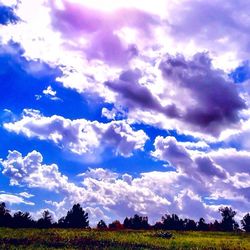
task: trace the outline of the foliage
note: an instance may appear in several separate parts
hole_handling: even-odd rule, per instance
[[[239,227],[238,223],[234,219],[236,212],[231,209],[233,208],[225,207],[221,207],[219,211],[223,219],[219,222],[216,220],[208,224],[206,223],[204,218],[200,218],[198,222],[188,218],[183,219],[174,214],[171,215],[167,214],[163,216],[160,222],[156,222],[152,227],[148,222],[148,216],[140,216],[137,214],[130,218],[126,217],[122,225],[117,219],[108,225],[102,220],[100,220],[97,225],[97,229],[106,229],[119,230],[123,229],[138,230],[148,230],[152,229],[159,230],[193,231],[223,231],[230,232],[237,231]],[[41,218],[36,221],[33,220],[28,212],[17,211],[12,217],[4,202],[0,203],[0,204],[0,227],[27,228],[80,228],[84,229],[89,227],[88,213],[84,211],[80,204],[76,204],[67,212],[66,216],[59,219],[58,222],[53,223],[51,213],[47,210],[44,211]],[[250,232],[250,215],[248,212],[241,221],[242,227],[246,232]]]
[[[121,224],[119,220],[117,220],[113,221],[113,222],[109,224],[109,229],[119,230],[123,229],[123,225]]]
[[[42,219],[41,217],[37,222],[37,227],[40,228],[48,228],[52,227],[52,216],[48,210],[45,210],[42,215]]]
[[[80,205],[81,204],[75,204],[69,212],[68,210],[66,217],[61,219],[60,223],[63,227],[72,228],[85,228],[89,227],[88,215],[89,214],[85,212]]]
[[[250,215],[248,212],[243,218],[241,221],[242,226],[243,228],[246,232],[250,232]]]
[[[133,216],[135,217],[129,218],[126,217],[123,224],[124,226],[124,228],[131,229],[136,229],[134,230],[143,229],[148,229],[150,227],[148,223],[148,217],[144,216],[145,217],[141,216],[140,216],[136,214],[136,215]]]
[[[16,228],[30,228],[34,226],[34,222],[31,217],[31,215],[27,212],[23,212],[19,211],[15,213],[12,220],[12,226]]]
[[[236,212],[231,209],[233,208],[223,207],[219,209],[219,211],[221,214],[222,218],[221,227],[222,231],[232,231],[238,229],[239,225],[238,224],[234,219],[234,217],[236,214]]]
[[[208,231],[209,229],[209,225],[206,223],[204,218],[200,218],[198,223],[197,224],[197,230],[202,231]]]
[[[5,227],[10,226],[11,222],[11,218],[12,219],[8,209],[7,210],[6,205],[3,201],[1,204],[0,202],[0,227]]]
[[[107,227],[106,223],[102,220],[100,220],[97,225],[97,229],[107,229]]]

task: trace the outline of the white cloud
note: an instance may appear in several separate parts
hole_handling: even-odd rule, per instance
[[[19,195],[25,198],[29,198],[34,197],[34,195],[27,192],[23,192],[19,193]]]
[[[135,131],[126,121],[113,121],[109,123],[101,123],[97,121],[89,121],[84,119],[72,120],[59,116],[55,115],[51,117],[45,117],[37,111],[33,110],[25,110],[21,120],[11,123],[5,123],[4,128],[11,132],[14,132],[18,134],[23,134],[29,137],[36,137],[42,140],[48,140],[53,142],[62,148],[70,151],[79,155],[89,153],[99,152],[107,148],[112,148],[116,154],[119,154],[125,157],[131,156],[134,150],[143,150],[144,145],[148,137],[142,130]]]
[[[230,85],[230,81],[225,80],[227,73],[214,67],[219,65],[222,69],[229,66],[230,61],[235,67],[238,62],[246,59],[249,38],[246,29],[249,20],[243,21],[250,6],[242,1],[237,6],[237,15],[234,14],[235,2],[229,1],[226,8],[223,2],[219,0],[212,3],[198,3],[192,0],[170,1],[160,0],[157,5],[151,0],[142,5],[139,1],[128,2],[121,1],[115,2],[111,11],[108,3],[64,0],[60,1],[59,8],[55,1],[37,1],[31,4],[29,0],[23,0],[16,12],[24,22],[2,28],[0,32],[3,42],[7,43],[10,39],[20,43],[24,48],[26,58],[45,61],[51,66],[60,68],[63,73],[59,80],[67,88],[72,88],[79,92],[90,92],[103,97],[105,101],[119,105],[121,101],[117,93],[106,86],[103,82],[117,80],[125,69],[140,70],[141,76],[139,83],[147,89],[164,107],[169,104],[176,104],[168,106],[170,112],[186,109],[190,111],[196,102],[201,103],[216,99],[215,105],[195,106],[195,110],[200,108],[198,118],[192,113],[192,121],[197,123],[199,116],[205,125],[193,127],[189,124],[166,117],[156,110],[141,110],[139,106],[129,111],[129,119],[134,122],[149,124],[166,129],[177,129],[179,132],[199,136],[209,137],[206,132],[220,132],[236,121],[237,112],[230,112],[223,109],[220,101],[212,95],[203,97],[202,93],[208,93],[212,84],[204,84],[208,91],[198,91],[197,79],[201,79],[204,75],[212,77],[215,85],[223,80],[224,91]],[[185,86],[195,85],[195,90],[190,95],[188,87],[181,91],[179,85],[176,90],[176,84],[170,84],[163,80],[158,66],[168,53],[174,54],[178,53],[184,55],[187,62],[198,52],[208,51],[211,58],[211,67],[205,70],[200,68],[190,73],[188,69],[185,74],[190,76],[182,80],[194,82]],[[115,118],[115,114],[104,109],[103,114],[111,119]],[[46,93],[54,94],[54,90],[47,88]],[[135,53],[135,57],[126,57],[128,53]],[[209,10],[209,15],[203,16],[204,10]],[[128,13],[132,17],[128,19],[122,18]],[[207,122],[208,117],[213,117],[215,121]],[[29,9],[37,9],[37,13],[32,13]],[[120,61],[125,60],[125,65],[119,65]],[[215,38],[214,44],[210,40],[211,36]],[[214,32],[213,25],[219,28]],[[211,113],[208,107],[212,109],[216,114]],[[127,6],[132,9],[122,9]],[[191,74],[198,71],[198,75]],[[132,88],[136,86],[132,81]],[[182,69],[180,73],[186,71]],[[203,61],[199,59],[199,63]]]
[[[179,172],[154,172],[142,173],[137,177],[133,177],[127,174],[120,175],[109,170],[101,169],[90,169],[80,176],[83,178],[82,185],[77,185],[69,181],[65,175],[61,174],[56,164],[48,165],[42,163],[42,157],[40,153],[34,151],[23,157],[20,153],[14,151],[10,152],[6,160],[2,160],[3,170],[3,174],[9,177],[12,184],[26,186],[30,188],[35,187],[57,193],[65,198],[61,202],[57,202],[50,200],[45,200],[46,204],[51,206],[58,217],[63,216],[72,205],[79,202],[90,212],[91,216],[95,221],[99,215],[103,218],[110,219],[115,218],[124,219],[125,216],[131,216],[136,213],[148,215],[152,221],[158,220],[164,213],[176,213],[182,216],[190,216],[196,219],[201,216],[203,216],[208,219],[215,218],[218,214],[214,206],[206,204],[202,197],[214,197],[213,193],[220,193],[220,197],[230,199],[235,204],[241,202],[242,212],[245,211],[247,202],[243,193],[237,192],[235,187],[229,182],[220,182],[213,179],[207,180],[206,178],[202,180],[203,187],[199,179],[195,179],[192,175]],[[245,177],[236,176],[238,183]],[[191,209],[192,206],[196,207],[198,211]],[[227,193],[220,191],[228,189]],[[243,197],[239,200],[239,194]]]
[[[24,200],[23,197],[17,195],[4,193],[1,193],[0,196],[0,202],[3,202],[8,203],[12,205],[13,204],[22,204],[31,205],[31,206],[35,205],[35,203],[28,201]]]
[[[214,216],[215,206],[205,204],[203,197],[212,200],[228,199],[231,203],[238,206],[241,212],[246,210],[250,200],[249,193],[249,123],[242,108],[245,100],[247,112],[249,108],[249,94],[231,82],[226,74],[249,56],[249,14],[250,4],[243,0],[237,2],[230,0],[225,4],[222,0],[210,1],[176,0],[168,1],[160,0],[159,4],[149,0],[144,5],[139,1],[110,1],[106,3],[81,1],[81,5],[71,5],[72,1],[60,1],[71,8],[57,8],[53,1],[37,1],[23,0],[16,12],[23,21],[17,24],[1,27],[0,34],[1,42],[5,44],[11,39],[21,44],[25,51],[26,60],[41,60],[62,71],[62,76],[57,80],[61,81],[64,87],[74,89],[80,93],[89,92],[99,95],[107,102],[115,104],[115,108],[110,111],[104,108],[101,114],[111,120],[115,119],[121,106],[129,107],[128,120],[103,123],[82,119],[72,120],[59,116],[44,117],[39,111],[25,110],[22,118],[14,122],[5,123],[3,127],[9,131],[27,136],[51,141],[60,147],[79,155],[88,154],[98,157],[99,151],[111,147],[115,153],[127,157],[132,155],[134,150],[142,150],[148,137],[142,130],[135,131],[130,124],[141,122],[165,129],[175,129],[180,133],[188,134],[205,140],[194,142],[179,142],[173,137],[157,137],[155,141],[155,149],[151,154],[156,158],[168,162],[176,168],[177,172],[157,172],[143,173],[135,178],[127,174],[120,175],[101,168],[91,169],[81,175],[83,179],[82,186],[77,186],[59,171],[57,164],[43,165],[42,155],[38,152],[34,151],[25,156],[16,151],[10,151],[7,159],[2,161],[4,175],[8,176],[12,185],[20,185],[45,189],[63,194],[65,198],[62,202],[46,201],[62,214],[72,203],[81,201],[93,216],[103,216],[108,213],[114,213],[120,216],[131,215],[137,211],[156,218],[167,212],[172,212],[187,216]],[[241,150],[231,148],[212,150],[208,145],[210,141],[230,143],[237,141]],[[23,198],[28,198],[29,194],[24,192],[19,195],[0,194],[11,203],[27,203]],[[56,92],[50,86],[42,92],[51,98],[56,98]],[[32,65],[24,70],[34,75],[40,70]],[[138,7],[136,11],[118,10],[123,6]],[[107,9],[112,2],[116,8],[111,11]],[[178,53],[185,56],[171,56],[167,53]],[[198,53],[208,51],[209,57]],[[1,1],[9,5],[15,1]],[[124,18],[128,12],[131,18]],[[231,106],[234,99],[235,109]],[[73,17],[67,19],[68,13]],[[214,137],[207,135],[211,132]]]
[[[47,89],[43,90],[43,94],[48,95],[54,97],[55,97],[57,92],[53,90],[51,86],[48,86]]]
[[[24,185],[30,187],[43,187],[49,190],[57,191],[65,187],[65,191],[68,185],[68,181],[67,177],[63,175],[58,171],[58,167],[56,164],[48,165],[42,165],[43,158],[41,154],[37,151],[33,151],[24,157],[17,151],[10,151],[6,160],[0,160],[3,167],[2,173],[10,178],[11,185]]]

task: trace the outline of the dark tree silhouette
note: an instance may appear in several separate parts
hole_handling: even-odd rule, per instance
[[[248,212],[243,218],[241,221],[242,226],[243,228],[246,232],[250,232],[250,215]]]
[[[155,223],[152,228],[156,230],[160,230],[165,229],[163,227],[163,223],[158,221],[158,222]]]
[[[234,219],[236,212],[231,209],[233,208],[225,207],[221,207],[219,211],[222,217],[221,223],[216,220],[212,223],[207,224],[202,217],[197,223],[193,220],[186,218],[185,220],[181,219],[175,214],[163,216],[161,222],[157,222],[152,228],[148,222],[148,217],[139,216],[137,214],[130,218],[126,217],[122,225],[117,219],[108,225],[109,229],[119,230],[124,228],[137,230],[140,229],[147,229],[151,228],[169,230],[191,230],[208,231],[206,230],[215,231],[230,231],[237,230],[239,226],[237,222]],[[68,211],[66,216],[58,220],[58,223],[52,223],[52,216],[48,210],[44,211],[41,218],[36,222],[32,220],[31,215],[27,212],[18,211],[12,217],[4,202],[0,202],[0,227],[29,228],[33,227],[44,228],[58,227],[69,228],[89,228],[88,214],[82,208],[80,204],[76,204]],[[248,212],[241,221],[242,227],[246,232],[250,232],[250,215]],[[106,223],[102,220],[100,220],[97,225],[97,229],[106,229],[107,227]]]
[[[184,222],[181,218],[180,220],[179,218],[176,214],[168,215],[166,213],[166,215],[162,217],[162,221],[163,227],[162,229],[167,230],[183,230],[184,228]]]
[[[81,204],[75,204],[69,212],[68,210],[66,217],[60,219],[60,224],[64,225],[63,226],[63,227],[72,228],[85,228],[89,227],[88,215],[89,214],[85,212],[80,205]]]
[[[19,211],[15,213],[13,217],[13,224],[12,222],[13,227],[18,228],[29,228],[34,227],[34,222],[31,217],[31,215],[27,212],[23,212]]]
[[[109,229],[111,229],[118,230],[123,229],[123,225],[121,224],[119,220],[117,220],[113,221],[110,225],[109,223]]]
[[[65,228],[66,227],[65,222],[65,217],[63,217],[59,219],[57,224],[55,225],[60,228]]]
[[[124,220],[123,224],[124,228],[129,229],[133,228],[132,227],[132,218],[130,218],[126,217]]]
[[[205,224],[205,219],[204,218],[200,218],[198,223],[197,224],[197,230],[202,231],[208,231],[209,230],[209,226],[206,222]]]
[[[106,223],[102,220],[100,220],[97,225],[97,228],[100,229],[107,229],[107,227]]]
[[[221,223],[219,223],[216,219],[214,222],[209,224],[209,230],[212,231],[221,231],[222,230],[221,227]]]
[[[41,217],[37,222],[37,227],[40,228],[48,228],[52,227],[52,216],[48,210],[45,210],[42,215],[42,219]]]
[[[0,227],[7,227],[11,225],[12,218],[10,214],[10,211],[6,208],[6,204],[3,202],[1,203],[0,204]]]
[[[231,209],[233,208],[226,207],[222,207],[219,209],[219,213],[220,211],[222,217],[221,226],[222,231],[233,231],[237,229],[238,229],[239,225],[238,224],[234,219],[234,217],[236,214],[236,212]]]
[[[124,226],[124,228],[131,229],[136,229],[134,230],[143,229],[148,229],[150,227],[148,223],[148,217],[144,216],[146,217],[140,216],[136,214],[133,218],[128,218],[126,217],[123,224]]]
[[[196,226],[196,222],[193,220],[189,219],[185,219],[184,222],[184,229],[187,230],[195,231],[197,229]]]

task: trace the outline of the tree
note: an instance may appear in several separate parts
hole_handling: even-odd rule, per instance
[[[158,221],[159,222],[156,222],[153,226],[154,229],[157,230],[162,230],[163,228],[163,223]]]
[[[73,228],[85,228],[89,227],[88,215],[89,214],[85,212],[80,205],[81,204],[75,204],[70,211],[68,211],[63,223],[66,227]]]
[[[132,229],[132,218],[130,218],[126,217],[124,220],[123,224],[124,228],[128,229]]]
[[[214,222],[209,224],[209,230],[212,231],[221,231],[221,223],[219,223],[216,219]]]
[[[27,228],[34,227],[34,222],[31,217],[31,215],[27,212],[23,212],[19,211],[15,213],[13,217],[13,227],[18,228]]]
[[[239,225],[238,224],[234,219],[234,217],[236,214],[236,212],[232,210],[232,208],[225,207],[221,207],[219,210],[219,213],[220,211],[222,217],[221,226],[222,231],[232,231],[238,229]]]
[[[198,223],[197,224],[197,229],[200,231],[208,231],[209,227],[209,226],[206,222],[205,224],[205,219],[204,218],[200,218]]]
[[[242,226],[243,228],[246,232],[250,232],[250,215],[248,212],[243,218],[241,221]]]
[[[189,219],[185,219],[184,222],[184,229],[187,230],[195,231],[196,229],[196,224],[194,220]]]
[[[48,210],[45,210],[42,215],[42,219],[41,217],[37,222],[37,226],[40,228],[50,228],[52,225],[52,216]]]
[[[169,215],[166,214],[166,215],[162,217],[162,222],[164,231],[165,230],[183,230],[184,228],[184,223],[182,219],[178,219],[180,218],[175,214]]]
[[[63,217],[59,219],[57,225],[56,223],[57,227],[62,228],[66,227],[65,222],[65,217]]]
[[[109,229],[113,229],[118,230],[123,229],[123,225],[121,224],[119,220],[117,220],[113,221],[110,225],[109,223]]]
[[[12,218],[10,214],[10,211],[6,208],[6,204],[3,202],[1,203],[0,204],[0,227],[6,227],[11,225],[11,222]]]
[[[124,228],[131,229],[136,229],[134,230],[143,229],[148,229],[149,227],[148,221],[148,217],[144,216],[146,217],[140,216],[136,214],[133,218],[128,218],[126,217],[123,224],[124,226]]]
[[[97,225],[97,228],[100,229],[107,229],[107,227],[106,223],[102,220],[100,220]]]

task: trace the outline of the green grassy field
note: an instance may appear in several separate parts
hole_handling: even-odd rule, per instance
[[[31,229],[10,229],[2,228],[0,231],[0,249],[211,249],[231,249],[238,250],[243,249],[250,250],[250,234],[242,233],[203,232],[172,232],[174,237],[170,239],[166,239],[159,237],[159,233],[155,231],[109,231],[87,230],[61,229],[51,229],[47,230]]]

